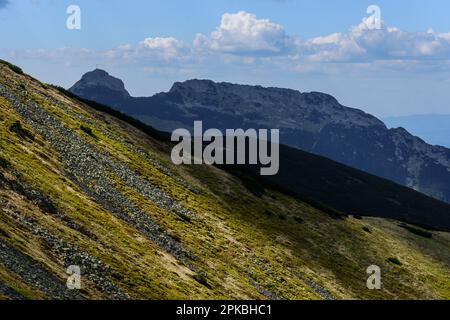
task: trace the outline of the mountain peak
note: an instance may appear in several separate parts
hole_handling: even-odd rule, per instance
[[[82,77],[82,78],[99,77],[111,77],[108,72],[102,69],[99,69],[97,68],[92,71],[85,73]]]
[[[88,89],[89,91],[96,90],[102,92],[106,90],[109,91],[113,91],[115,96],[120,96],[124,98],[130,97],[130,95],[126,89],[123,81],[110,75],[109,73],[104,70],[96,68],[92,71],[85,73],[79,81],[72,86],[69,90],[75,94],[82,96]]]

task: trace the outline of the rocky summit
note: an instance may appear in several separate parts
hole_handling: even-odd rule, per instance
[[[114,106],[119,106],[121,102],[131,97],[125,88],[123,81],[117,78],[110,76],[105,70],[96,69],[83,75],[82,79],[70,89],[76,94],[80,96],[89,96],[94,101],[103,99],[106,104]]]
[[[9,64],[0,62],[0,299],[57,299],[72,300],[95,299],[449,299],[450,234],[390,219],[331,214],[332,210],[316,201],[306,200],[272,186],[256,183],[252,175],[238,175],[214,166],[175,166],[170,159],[171,145],[152,129],[110,108],[76,98],[65,90],[42,83]],[[368,290],[366,269],[374,264],[382,270],[382,286],[380,290]],[[122,85],[116,81],[109,84],[108,90],[122,89]],[[79,288],[72,282],[74,275],[79,275]],[[86,78],[93,83],[99,83],[97,79]],[[331,170],[328,160],[321,160]]]
[[[122,89],[118,90],[96,84],[92,87],[83,79],[70,89],[74,93],[80,97],[110,105],[143,121],[161,130],[170,131],[180,127],[191,128],[194,120],[202,120],[205,127],[217,128],[222,130],[228,128],[280,128],[281,143],[312,153],[324,156],[347,165],[390,180],[446,202],[450,202],[450,150],[443,147],[430,145],[401,128],[388,129],[383,122],[375,117],[360,110],[343,106],[332,96],[320,92],[302,93],[295,90],[214,82],[209,80],[191,80],[174,84],[169,92],[158,94],[148,98],[135,98],[122,95]],[[112,78],[105,73],[101,74],[106,79]]]

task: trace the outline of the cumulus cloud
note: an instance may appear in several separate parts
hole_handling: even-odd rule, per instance
[[[398,61],[408,61],[450,60],[450,33],[436,33],[431,29],[425,32],[409,32],[381,23],[381,29],[372,29],[373,24],[372,17],[363,18],[360,23],[350,28],[348,32],[331,34],[304,40],[287,34],[283,26],[266,19],[259,19],[253,14],[243,11],[235,13],[225,13],[222,17],[219,26],[207,36],[203,34],[197,34],[193,43],[194,49],[205,54],[223,54],[239,56],[244,56],[252,60],[265,57],[272,57],[279,62],[279,57],[306,63],[373,63],[378,61],[391,60],[399,65]]]
[[[181,41],[172,37],[149,37],[134,45],[130,44],[124,44],[103,53],[105,57],[111,60],[114,59],[118,60],[133,61],[137,62],[141,61],[143,63],[148,62],[169,63],[187,61],[193,57],[191,53],[191,48]]]
[[[161,58],[169,60],[177,57],[186,49],[184,44],[180,41],[172,37],[157,37],[155,38],[147,38],[142,41],[139,45],[138,49],[142,52],[148,51],[160,56]]]
[[[225,53],[240,55],[269,55],[285,53],[289,46],[290,39],[286,34],[284,29],[281,25],[274,23],[267,19],[259,19],[253,14],[243,11],[235,13],[226,13],[222,16],[220,24],[208,37],[202,34],[197,34],[194,41],[194,47],[198,49],[205,49]]]
[[[450,58],[450,33],[436,33],[430,29],[426,32],[406,32],[394,27],[389,27],[383,23],[380,29],[372,29],[368,27],[367,19],[363,19],[360,24],[351,28],[348,33],[336,33],[325,36],[310,39],[300,45],[299,49],[303,54],[306,60],[312,61],[335,62],[352,62],[387,60],[417,60],[442,59],[446,60]]]

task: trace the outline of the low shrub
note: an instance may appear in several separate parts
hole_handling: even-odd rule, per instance
[[[81,125],[80,128],[82,131],[94,138],[98,138],[97,137],[93,131],[93,129],[88,126],[84,125]]]
[[[296,222],[300,224],[304,223],[304,221],[301,217],[297,216],[293,216],[295,217],[293,218]]]
[[[402,264],[398,258],[394,257],[389,257],[387,260],[387,261],[397,265],[402,265]]]
[[[212,289],[211,285],[208,282],[205,276],[204,276],[200,274],[195,274],[193,277],[195,281],[196,281],[201,284],[210,289]]]
[[[371,230],[366,226],[365,226],[361,229],[364,229],[362,230],[368,233],[371,233]]]
[[[3,169],[7,169],[10,165],[9,161],[1,157],[0,158],[0,167],[5,168]]]
[[[22,138],[30,141],[34,141],[34,135],[28,130],[22,127],[22,125],[20,121],[16,121],[13,125],[10,126],[9,130]]]
[[[19,67],[8,62],[0,59],[0,63],[1,63],[8,66],[11,70],[18,74],[24,75],[22,74],[24,74],[23,70]]]
[[[182,220],[187,222],[191,222],[191,218],[187,215],[181,212],[176,212],[177,216],[182,219]]]
[[[284,214],[280,213],[278,216],[279,219],[282,220],[286,220],[286,216]]]
[[[433,236],[433,234],[431,232],[413,227],[405,224],[400,224],[402,225],[398,225],[401,227],[416,235],[426,238],[432,238]]]

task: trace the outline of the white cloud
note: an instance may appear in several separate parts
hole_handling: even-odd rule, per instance
[[[159,56],[164,59],[170,60],[178,57],[185,47],[183,43],[175,38],[171,37],[158,37],[154,38],[147,38],[142,41],[139,45],[138,50],[141,52],[148,52],[153,53]]]
[[[208,49],[214,51],[239,55],[253,55],[260,56],[278,54],[284,53],[288,47],[290,40],[286,34],[284,29],[281,25],[274,23],[267,19],[259,19],[253,14],[243,11],[235,13],[226,13],[222,16],[220,26],[208,36],[201,34],[197,34],[194,43],[194,47],[198,49]]]
[[[233,66],[238,67],[246,65],[261,69],[308,73],[313,72],[337,72],[351,68],[364,72],[376,71],[381,68],[397,70],[437,71],[450,69],[450,33],[437,33],[431,29],[424,32],[408,32],[382,23],[380,30],[370,29],[371,21],[367,17],[346,32],[335,33],[304,40],[298,37],[287,35],[283,26],[266,19],[259,19],[253,14],[243,11],[235,13],[224,13],[218,27],[208,35],[197,34],[193,43],[186,43],[173,37],[148,37],[135,44],[124,44],[106,51],[99,51],[75,48],[15,50],[7,53],[17,57],[43,59],[65,59],[70,61],[85,60],[91,63],[134,64],[154,70],[179,70],[183,69],[194,70]]]
[[[272,62],[278,66],[283,65],[283,58],[287,68],[293,60],[297,65],[292,69],[301,70],[311,70],[321,67],[321,63],[352,63],[356,65],[363,63],[374,63],[378,66],[387,65],[418,67],[422,60],[426,65],[431,60],[450,60],[450,33],[435,33],[431,28],[425,32],[411,32],[403,31],[395,27],[390,27],[382,22],[381,29],[372,29],[373,23],[370,17],[364,18],[359,24],[352,27],[346,33],[334,33],[305,40],[300,38],[287,35],[283,26],[272,22],[267,19],[258,19],[255,15],[244,11],[235,13],[225,13],[222,17],[220,25],[208,36],[197,34],[194,41],[193,46],[198,52],[211,55],[224,54],[251,58],[252,63],[256,60],[267,56],[270,60],[264,59],[265,63]],[[232,59],[228,55],[223,61],[228,61]],[[377,62],[392,61],[392,63],[378,63]],[[305,64],[312,64],[308,68]]]
[[[351,62],[387,60],[396,60],[400,59],[409,60],[418,60],[439,59],[446,60],[450,59],[450,34],[437,34],[430,29],[426,32],[406,32],[394,27],[389,27],[382,23],[382,29],[372,29],[368,28],[366,18],[360,24],[351,28],[348,33],[337,33],[311,39],[305,42],[300,49],[303,53],[306,60],[330,62]]]

